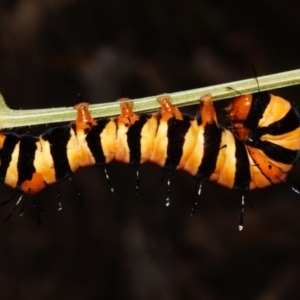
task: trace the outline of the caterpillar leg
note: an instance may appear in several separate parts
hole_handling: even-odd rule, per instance
[[[57,189],[58,205],[58,211],[61,212],[62,212],[62,207],[61,196],[60,183],[57,183]]]
[[[3,221],[4,222],[8,221],[16,209],[18,205],[19,205],[23,198],[24,195],[26,195],[22,193],[16,202],[12,210],[9,214]],[[19,193],[14,194],[10,199],[9,199],[1,203],[1,207],[5,205],[14,199]]]
[[[108,185],[109,183],[110,189],[112,196],[115,196],[115,192],[110,180],[110,176],[109,175],[106,167],[104,166],[103,166],[105,177],[107,181]]]
[[[22,201],[23,199],[23,204],[20,210],[19,217],[20,215],[20,217],[24,215],[24,211],[26,202],[27,199],[26,194],[22,193],[17,200],[12,210],[9,214],[2,222],[4,222],[8,221],[15,211],[17,207]],[[40,221],[39,211],[45,213],[45,210],[40,207],[37,206],[36,196],[33,196],[33,206],[36,210],[37,211],[37,215],[38,225],[41,225],[41,219]],[[9,199],[1,203],[1,207],[5,205],[14,199],[19,193],[20,192],[17,192]]]
[[[292,191],[298,195],[300,195],[300,187],[293,181],[289,178],[287,177],[286,181],[284,182]]]
[[[196,193],[197,198],[191,211],[191,216],[195,216],[194,215],[196,211],[196,209],[198,205],[198,200],[200,196],[201,195],[203,182],[201,181],[197,181],[198,187]]]
[[[80,201],[80,202],[83,207],[83,201],[81,193],[78,188],[76,184],[72,178],[71,176],[69,179],[71,182],[73,186],[76,191]]]
[[[167,208],[170,204],[170,200],[171,184],[171,173],[170,171],[168,175],[167,186],[167,190],[166,203]]]
[[[20,217],[24,215],[25,208],[27,197],[25,197],[19,214]]]
[[[45,213],[44,209],[43,209],[37,205],[36,197],[34,195],[33,202],[33,206],[36,210],[37,216],[37,220],[39,227],[41,224],[40,213],[38,212],[42,211],[40,212]]]
[[[238,229],[239,227],[239,231],[242,231],[244,227],[244,222],[243,218],[244,220],[245,204],[245,196],[243,192],[241,195],[241,214]]]
[[[16,192],[12,197],[7,200],[3,201],[0,205],[0,207],[4,206],[15,198],[17,194],[18,196],[19,192]]]
[[[245,195],[243,192],[241,195],[241,215],[239,223],[239,230],[242,231],[244,227],[243,220],[245,209]],[[250,199],[248,199],[250,208],[253,209],[254,209],[254,207]]]
[[[139,195],[138,194],[139,186],[140,181],[139,183],[139,169],[137,165],[135,168],[135,180],[136,178],[135,187],[135,196]]]
[[[167,173],[168,173],[167,184],[167,189],[165,203],[165,204],[167,208],[170,204],[170,200],[171,186],[171,176],[172,172],[170,171],[165,171],[161,179],[161,181],[163,181],[166,174]]]
[[[60,182],[57,182],[57,189],[58,205],[58,211],[61,212],[62,212],[62,203],[61,198],[62,198],[60,186]],[[69,179],[77,193],[78,196],[80,200],[81,205],[83,206],[83,201],[81,193],[78,188],[76,184],[72,178],[70,176]]]

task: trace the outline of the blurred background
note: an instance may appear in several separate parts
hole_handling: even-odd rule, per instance
[[[213,183],[205,183],[195,216],[189,217],[196,198],[194,179],[182,172],[176,172],[172,178],[170,207],[165,207],[166,181],[162,182],[163,169],[149,164],[140,167],[140,189],[138,197],[134,197],[134,170],[126,165],[111,163],[108,168],[116,195],[112,197],[102,169],[94,167],[78,171],[73,178],[82,194],[84,205],[80,204],[77,193],[69,181],[62,183],[63,213],[57,211],[57,186],[53,185],[39,194],[36,201],[47,212],[41,215],[42,226],[38,226],[36,212],[32,207],[32,198],[27,198],[24,217],[19,218],[19,208],[9,221],[0,224],[0,281],[1,299],[218,299],[299,299],[300,257],[300,199],[285,184],[251,192],[245,196],[255,205],[252,211],[247,200],[243,232],[238,231],[240,212],[240,195]],[[153,0],[149,1],[45,0],[0,0],[0,89],[10,108],[21,109],[72,106],[79,102],[77,94],[81,93],[85,101],[92,103],[111,102],[123,96],[137,98],[201,87],[254,77],[250,64],[254,64],[259,76],[300,68],[300,35],[299,4],[295,1],[250,1],[243,4],[239,1],[181,1]],[[295,86],[272,92],[283,96],[299,107],[300,86]],[[40,134],[49,127],[41,126],[33,128],[21,128],[17,132]],[[1,184],[1,201],[7,200],[15,192]],[[217,105],[220,124],[224,119],[224,111],[227,101],[219,101]],[[4,220],[13,207],[13,202],[0,209],[0,217]],[[300,185],[300,167],[296,166],[290,176]],[[184,108],[184,112],[195,114],[196,107]]]

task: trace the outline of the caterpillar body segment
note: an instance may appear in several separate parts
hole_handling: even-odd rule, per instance
[[[150,160],[149,159],[153,152],[153,142],[155,138],[157,126],[157,119],[153,115],[145,114],[138,115],[132,112],[133,102],[127,100],[120,102],[121,109],[121,113],[117,120],[117,133],[115,151],[115,158],[117,161],[126,163],[135,166]]]

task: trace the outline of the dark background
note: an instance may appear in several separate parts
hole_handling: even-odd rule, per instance
[[[116,195],[112,198],[102,170],[95,167],[80,170],[73,176],[84,199],[84,208],[80,203],[76,192],[69,181],[62,184],[63,214],[57,213],[57,187],[53,185],[37,195],[37,201],[47,212],[41,216],[43,226],[38,226],[31,198],[27,199],[24,217],[18,218],[18,210],[9,221],[0,224],[0,299],[241,299],[299,299],[300,257],[300,197],[291,192],[284,184],[248,193],[246,199],[251,199],[255,208],[251,210],[247,201],[244,232],[237,231],[240,212],[240,195],[213,183],[205,183],[196,215],[191,218],[190,212],[195,200],[195,181],[184,172],[176,172],[171,185],[171,207],[165,208],[166,182],[161,183],[162,169],[150,164],[140,167],[141,181],[139,196],[134,198],[134,181],[133,170],[125,165],[113,163],[108,167]],[[136,98],[223,83],[253,77],[252,63],[260,76],[300,68],[300,37],[299,4],[295,1],[224,1],[222,5],[212,1],[187,0],[179,2],[163,0],[130,1],[62,0],[0,0],[0,89],[10,107],[19,109],[71,106],[78,102],[77,93],[81,93],[86,101],[93,103],[114,101],[125,93],[127,97]],[[299,86],[273,91],[299,105]],[[1,186],[1,202],[15,193],[9,188]],[[0,215],[3,220],[14,206],[10,204],[1,208]],[[300,184],[300,168],[296,166],[290,176]],[[222,112],[228,101],[221,101],[215,105],[220,109],[219,122],[223,121]],[[17,131],[41,133],[47,127],[37,127]],[[194,115],[195,107],[184,110]]]

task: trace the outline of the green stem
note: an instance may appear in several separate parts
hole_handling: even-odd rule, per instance
[[[300,83],[300,69],[292,71],[239,81],[191,90],[178,92],[169,94],[172,98],[172,103],[178,106],[185,106],[198,103],[201,96],[211,92],[214,100],[218,100],[235,97],[240,94],[251,93],[255,92],[275,89],[298,84]],[[1,94],[0,95],[0,129],[51,123],[60,122],[67,122],[75,120],[76,113],[73,107],[67,107],[40,109],[24,110],[13,110],[8,108]],[[90,111],[94,117],[108,117],[118,115],[120,110],[118,102],[109,103],[90,105]],[[134,111],[139,112],[152,111],[158,109],[159,105],[156,100],[157,96],[147,97],[148,98],[133,99],[134,103]]]

